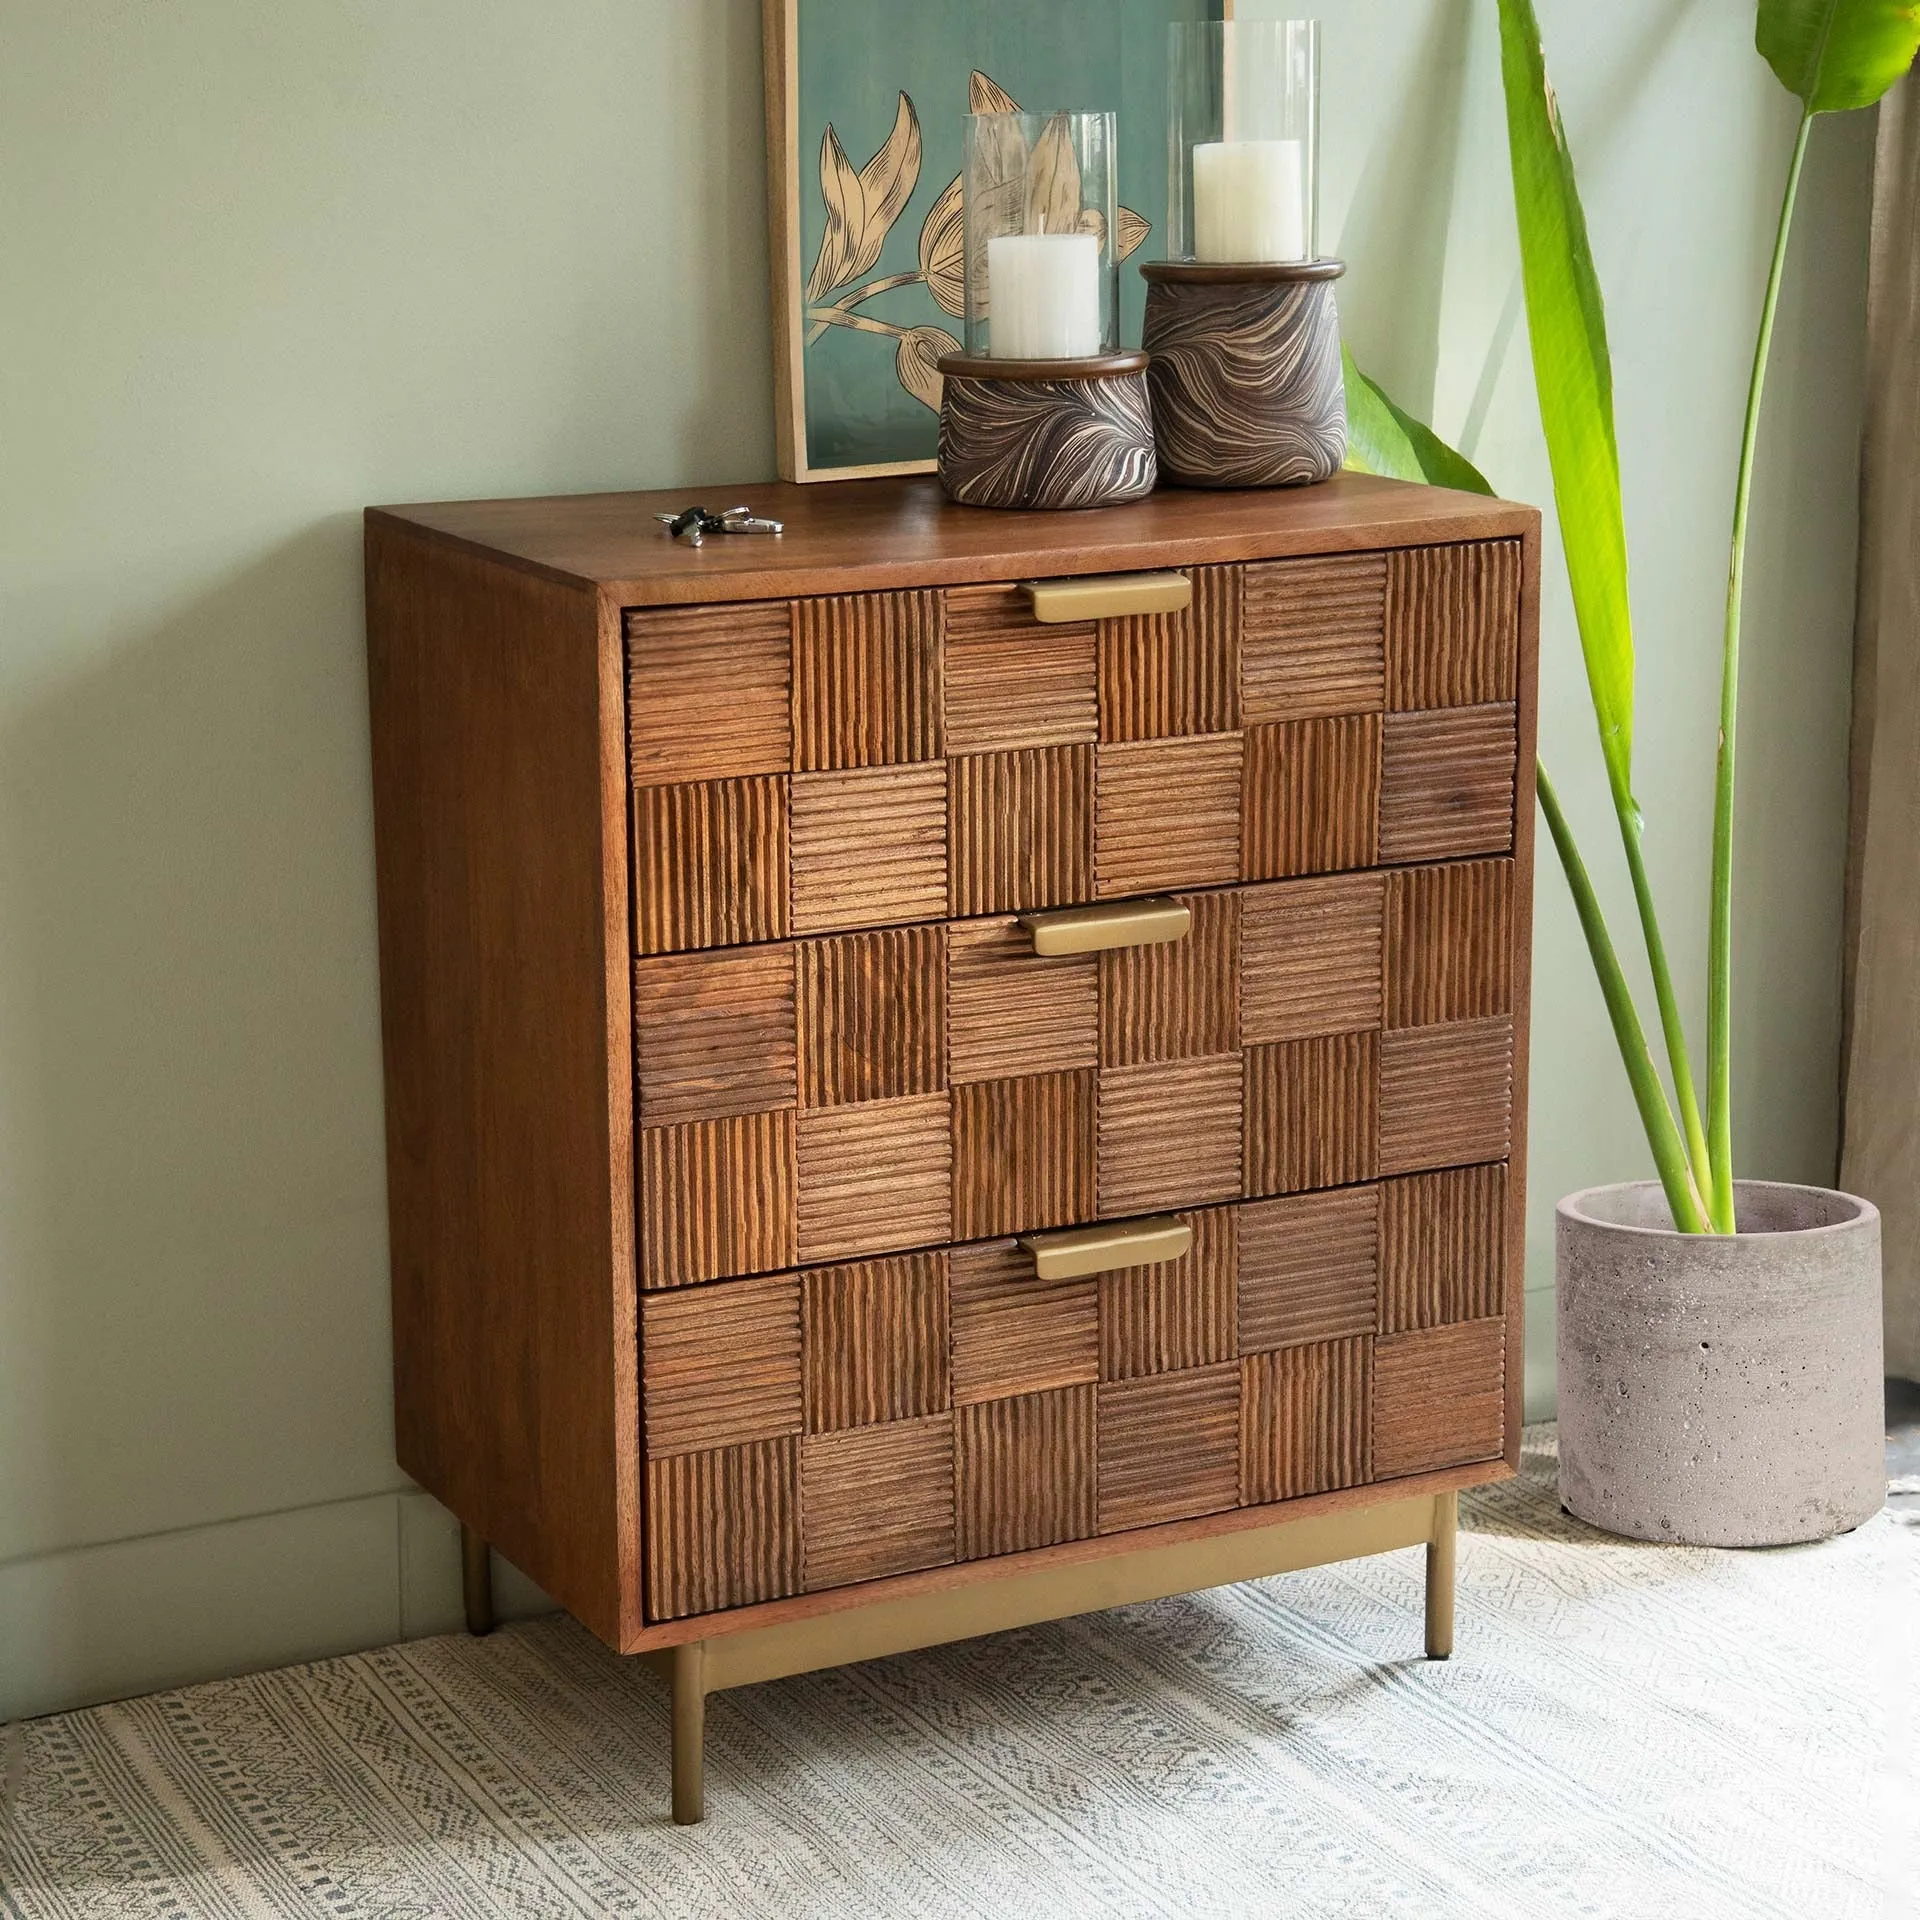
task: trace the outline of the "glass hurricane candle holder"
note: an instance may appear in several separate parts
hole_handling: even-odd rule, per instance
[[[1317,258],[1319,91],[1319,22],[1299,20],[1177,22],[1170,31],[1168,259],[1220,264],[1303,262]]]
[[[943,358],[938,470],[947,493],[965,504],[1005,507],[1085,507],[1132,499],[1152,489],[1156,475],[1144,353],[1119,353],[1114,116],[1111,112],[1008,112],[969,116],[965,132],[962,173],[966,350]]]
[[[1116,203],[1114,176],[1115,116],[1105,112],[1032,113],[1014,111],[968,116],[963,151],[963,218],[967,269],[965,338],[968,355],[1020,360],[1094,357],[1117,348],[1118,271],[1112,248]]]
[[[1232,487],[1311,484],[1331,477],[1345,458],[1346,430],[1338,319],[1332,284],[1344,265],[1318,254],[1319,23],[1311,21],[1175,22],[1170,29],[1168,258],[1141,268],[1148,285],[1143,344],[1152,357],[1150,377],[1159,470],[1181,484]]]

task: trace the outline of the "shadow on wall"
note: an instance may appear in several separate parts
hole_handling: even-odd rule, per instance
[[[1474,17],[1473,0],[1445,0],[1432,11],[1411,71],[1416,77],[1386,128],[1374,138],[1337,242],[1349,269],[1342,323],[1358,360],[1400,404],[1433,423],[1442,350],[1446,257],[1451,242],[1462,159]],[[1679,0],[1652,16],[1640,38],[1613,58],[1596,91],[1583,94],[1575,160],[1596,175],[1612,142],[1631,124],[1631,106],[1668,56],[1700,0]],[[1515,242],[1511,284],[1491,330],[1455,445],[1473,459],[1525,311]],[[1473,193],[1489,187],[1503,196],[1499,217],[1507,220],[1504,122],[1496,131],[1501,176],[1469,185]],[[1497,41],[1487,53],[1494,66],[1492,101],[1498,102]]]
[[[1466,97],[1473,0],[1443,0],[1431,13],[1411,70],[1419,81],[1404,94],[1398,111],[1369,143],[1367,160],[1347,210],[1337,244],[1350,269],[1342,305],[1343,327],[1359,360],[1402,404],[1427,419],[1433,407],[1439,358],[1445,260],[1453,211]]]
[[[12,1142],[0,1180],[13,1246],[0,1434],[9,1466],[0,1490],[0,1560],[395,1488],[388,1395],[383,1147],[357,515],[333,515],[192,603],[165,610],[96,665],[0,721],[0,1052]]]

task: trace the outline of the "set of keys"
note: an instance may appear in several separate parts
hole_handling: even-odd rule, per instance
[[[654,517],[669,528],[674,539],[693,546],[700,546],[707,534],[780,535],[784,530],[780,520],[755,515],[749,507],[743,505],[731,507],[717,513],[697,504],[676,514],[659,513]]]

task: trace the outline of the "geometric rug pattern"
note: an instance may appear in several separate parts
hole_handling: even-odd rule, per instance
[[[1557,1507],[1552,1428],[1534,1428],[1519,1479],[1463,1498],[1454,1659],[1422,1660],[1420,1550],[1137,1606],[715,1696],[708,1703],[707,1823],[687,1830],[669,1824],[667,1709],[660,1683],[557,1615],[480,1640],[451,1635],[49,1718],[6,1729],[0,1912],[12,1920],[121,1916],[173,1920],[501,1920],[507,1916],[979,1917],[1312,1915],[1387,1920],[1769,1916],[1773,1920],[1865,1920],[1920,1913],[1920,1517],[1887,1513],[1823,1546],[1748,1552],[1649,1547],[1594,1533]]]

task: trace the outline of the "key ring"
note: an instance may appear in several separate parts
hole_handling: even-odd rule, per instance
[[[715,513],[702,505],[694,505],[676,514],[661,512],[655,515],[656,520],[667,526],[675,540],[694,546],[702,545],[705,535],[712,533],[777,536],[783,532],[783,521],[755,515],[747,505],[737,505]]]

